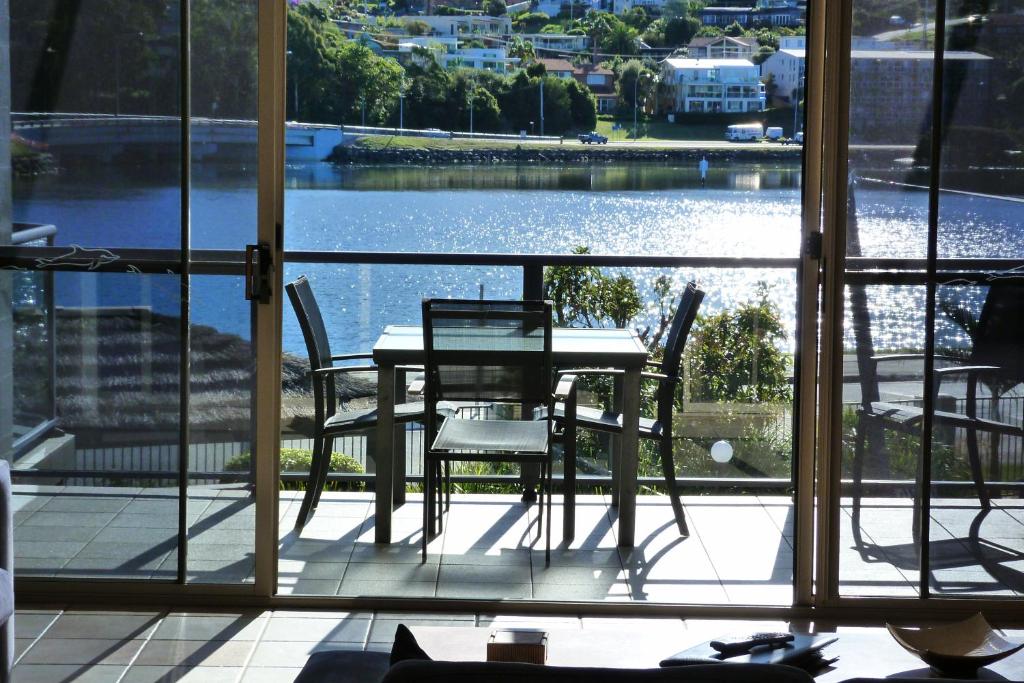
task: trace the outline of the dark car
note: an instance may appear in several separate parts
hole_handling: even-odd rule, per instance
[[[608,138],[593,131],[587,133],[579,134],[578,137],[579,141],[584,144],[605,144],[608,142]]]

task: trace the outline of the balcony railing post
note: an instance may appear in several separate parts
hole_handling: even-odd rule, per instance
[[[544,294],[543,275],[543,266],[539,264],[527,264],[523,266],[523,298],[527,300],[538,300],[542,299]]]

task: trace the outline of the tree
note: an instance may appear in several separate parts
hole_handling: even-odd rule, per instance
[[[743,26],[736,21],[730,24],[723,30],[723,35],[731,37],[740,37],[744,36],[746,32]]]
[[[653,87],[653,72],[646,68],[642,62],[636,59],[632,59],[622,64],[616,84],[616,88],[619,98],[620,106],[632,110],[635,103],[641,104],[651,95]],[[637,96],[634,102],[634,92]]]
[[[693,17],[676,17],[669,20],[665,23],[664,40],[664,45],[673,47],[687,45],[701,29],[701,24],[699,20]]]
[[[660,47],[665,45],[665,37],[666,19],[662,17],[651,22],[641,36],[642,40],[647,44],[653,47]]]
[[[637,53],[637,49],[636,40],[638,36],[637,30],[619,21],[617,24],[613,25],[610,32],[602,35],[599,45],[604,51],[616,54],[632,55]]]
[[[592,130],[596,127],[597,119],[597,105],[595,97],[589,88],[575,80],[566,81],[566,90],[569,98],[571,119],[573,128],[587,131]]]
[[[702,26],[695,35],[697,37],[719,37],[723,35],[722,31],[720,28],[713,26]]]
[[[609,277],[595,266],[554,266],[546,269],[544,275],[545,298],[552,301],[556,325],[560,327],[625,327],[644,309],[634,282],[626,276]],[[574,246],[573,254],[591,254],[588,246]]]
[[[505,0],[484,0],[482,7],[484,14],[495,17],[505,15],[507,11],[507,8]]]
[[[421,36],[429,34],[431,30],[430,25],[421,20],[415,19],[404,22],[404,28],[407,33],[412,36]]]
[[[534,46],[532,42],[527,41],[518,35],[513,35],[509,41],[507,47],[507,52],[510,57],[518,58],[524,63],[530,62],[534,60],[536,56]]]
[[[769,297],[769,288],[761,282],[755,300],[741,304],[734,309],[725,309],[717,313],[698,316],[690,342],[687,347],[691,397],[694,401],[766,401],[779,402],[791,400],[792,391],[787,378],[787,357],[781,349],[787,335],[778,309]]]
[[[638,31],[644,31],[651,21],[644,7],[633,7],[622,15],[622,19],[624,23]]]
[[[759,65],[766,61],[770,57],[777,51],[769,46],[761,46],[751,58],[752,63]]]

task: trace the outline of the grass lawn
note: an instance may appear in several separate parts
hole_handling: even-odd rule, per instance
[[[470,151],[478,151],[492,149],[499,149],[506,150],[518,145],[527,150],[532,149],[549,149],[553,146],[558,146],[559,142],[508,142],[482,139],[446,138],[437,138],[406,136],[374,135],[359,138],[356,142],[356,146],[373,150],[396,149],[421,150]]]

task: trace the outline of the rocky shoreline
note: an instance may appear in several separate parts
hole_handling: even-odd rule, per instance
[[[600,163],[661,162],[667,161],[695,163],[706,156],[709,161],[778,162],[799,160],[801,151],[799,146],[786,147],[779,145],[767,146],[763,149],[738,148],[734,149],[711,149],[705,150],[689,148],[672,149],[662,148],[639,149],[607,148],[567,144],[542,148],[532,147],[523,148],[511,145],[499,147],[468,150],[462,149],[370,148],[353,145],[336,147],[328,161],[344,164],[412,164],[417,165],[470,164],[586,164]]]

